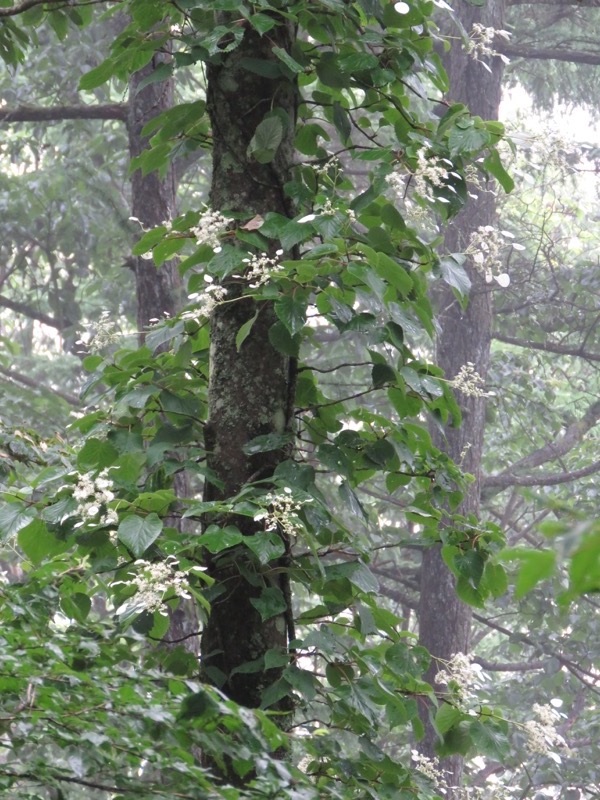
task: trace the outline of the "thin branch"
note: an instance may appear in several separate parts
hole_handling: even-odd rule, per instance
[[[494,44],[498,52],[509,57],[521,57],[528,59],[555,60],[581,64],[600,65],[600,53],[596,53],[583,51],[552,48],[534,48],[526,46],[515,45],[504,42],[499,42],[497,37]]]
[[[44,392],[61,398],[74,407],[81,407],[80,399],[75,396],[57,389],[44,385],[37,381],[11,369],[0,366],[0,373],[11,380],[22,384],[30,388]]]
[[[600,461],[597,461],[592,464],[582,469],[569,472],[559,473],[542,473],[538,475],[528,476],[517,476],[503,473],[501,476],[492,476],[485,479],[484,484],[486,488],[491,487],[499,489],[506,488],[510,486],[544,486],[557,485],[574,481],[596,473],[600,471]],[[489,495],[485,493],[486,497]]]
[[[115,2],[115,0],[85,0],[82,2],[74,3],[69,0],[22,0],[17,5],[7,8],[0,8],[0,18],[5,17],[17,16],[32,8],[42,5],[54,5],[58,8],[71,8],[79,6],[87,6],[107,2]]]
[[[517,640],[533,648],[534,651],[554,657],[564,668],[595,694],[600,696],[600,691],[597,687],[597,676],[592,672],[585,669],[553,648],[548,647],[545,643],[543,647],[537,642],[526,634],[520,631],[513,631],[476,612],[473,612],[473,618],[485,625],[503,634],[513,640]]]
[[[40,322],[50,327],[60,330],[70,326],[65,323],[61,323],[54,318],[25,304],[0,296],[0,307],[2,307],[23,315],[29,318]]]
[[[527,476],[520,477],[514,473],[522,470],[534,468],[548,462],[561,458],[571,451],[583,438],[588,431],[595,426],[600,419],[600,399],[592,404],[581,418],[568,426],[562,436],[556,440],[548,443],[518,461],[505,471],[495,476],[489,476],[483,479],[484,490],[495,488],[499,490],[512,485],[553,485],[584,477],[598,471],[598,461],[582,470],[551,475]],[[490,496],[490,491],[483,491],[486,497]]]
[[[493,338],[498,341],[524,348],[541,350],[541,351],[584,358],[589,361],[600,362],[600,354],[587,351],[580,347],[570,347],[556,343],[550,342],[535,342],[516,338],[497,333],[494,333]]]
[[[40,106],[19,106],[15,108],[0,108],[0,121],[13,122],[37,122],[41,121],[54,122],[77,119],[94,119],[126,121],[127,115],[127,103],[115,103],[113,104],[93,105],[55,106],[44,107]]]
[[[509,663],[490,662],[484,659],[475,656],[472,661],[488,671],[505,672],[524,672],[544,669],[545,664],[542,660],[536,661]]]

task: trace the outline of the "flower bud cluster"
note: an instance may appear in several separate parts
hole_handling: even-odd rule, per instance
[[[162,562],[149,562],[139,558],[134,564],[137,569],[136,573],[130,573],[132,577],[130,583],[137,587],[136,600],[149,611],[159,611],[162,615],[166,616],[168,612],[164,604],[165,599],[168,594],[173,594],[184,599],[190,599],[189,586],[186,573],[177,569],[178,564],[173,558]]]
[[[493,396],[491,392],[485,392],[485,381],[475,369],[473,362],[467,362],[467,364],[463,365],[455,377],[450,383],[453,388],[467,396],[481,398]],[[459,653],[455,656],[465,658],[467,657]]]
[[[278,494],[272,493],[268,493],[264,499],[265,508],[259,511],[254,517],[255,521],[264,520],[266,531],[277,530],[279,527],[287,536],[295,536],[303,528],[297,515],[301,508],[301,504],[293,500],[292,491],[289,487],[284,487],[283,492]]]
[[[187,310],[181,314],[181,319],[186,320],[193,320],[199,323],[210,318],[215,308],[226,299],[227,289],[220,285],[213,282],[212,276],[208,275],[204,275],[204,279],[206,286],[200,291],[188,295],[188,299],[196,304],[195,308]]]
[[[496,51],[492,45],[495,37],[499,37],[508,40],[511,34],[508,31],[491,27],[487,27],[480,23],[474,23],[471,31],[469,35],[469,40],[466,45],[466,51],[473,59],[478,60],[482,57],[488,57],[499,56],[505,64],[509,63],[509,59],[504,55]]]
[[[515,249],[524,249],[522,245],[506,242],[506,238],[512,238],[512,234],[506,231],[499,231],[490,225],[479,226],[477,230],[471,233],[470,239],[465,254],[470,256],[473,264],[478,273],[484,277],[487,284],[494,280],[505,289],[510,283],[510,276],[503,271],[503,264],[501,254],[503,249],[510,244]]]
[[[207,244],[217,253],[222,250],[220,239],[221,235],[226,231],[228,225],[234,221],[230,218],[226,217],[220,212],[208,209],[200,215],[197,225],[191,228],[190,231],[195,238],[197,245]]]
[[[268,282],[270,278],[278,273],[283,272],[283,268],[277,258],[270,258],[266,252],[258,254],[252,254],[250,258],[243,259],[243,263],[248,264],[248,269],[245,273],[245,277],[251,288],[257,288]],[[279,248],[276,252],[276,256],[283,256],[283,250]]]
[[[114,498],[113,483],[108,477],[108,469],[103,469],[95,479],[91,473],[78,475],[78,481],[73,493],[73,497],[80,502],[75,513],[83,519],[82,523],[105,525],[113,525],[118,523],[118,513],[113,509],[105,508]]]
[[[98,353],[102,350],[118,341],[121,334],[117,331],[115,322],[111,320],[109,311],[104,311],[97,322],[89,325],[88,330],[80,335],[88,337],[85,339],[81,338],[75,343],[85,345],[90,353]]]
[[[556,725],[559,719],[559,715],[551,705],[544,705],[534,704],[532,709],[537,719],[528,720],[524,724],[524,728],[527,739],[527,744],[529,751],[542,755],[548,755],[555,747],[564,747],[566,744],[564,738],[560,735],[556,729]]]
[[[480,688],[481,684],[481,672],[479,667],[473,664],[470,656],[460,652],[456,652],[446,664],[444,670],[438,671],[435,677],[435,682],[449,687],[459,699],[464,700],[472,699],[475,695],[472,690]]]

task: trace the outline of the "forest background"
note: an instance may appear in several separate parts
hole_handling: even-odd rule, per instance
[[[597,53],[595,3],[459,3],[229,2],[17,3],[0,3],[0,47],[9,67],[2,77],[2,430],[3,502],[2,782],[10,797],[380,797],[452,795],[578,798],[598,795],[597,746],[599,532],[597,519],[598,383],[597,148],[592,140]],[[584,108],[591,127],[572,141],[555,121]],[[501,97],[528,96],[528,112],[498,123]]]

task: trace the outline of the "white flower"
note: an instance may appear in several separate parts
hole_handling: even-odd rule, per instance
[[[90,323],[87,327],[88,329],[81,334],[82,338],[77,341],[77,344],[82,344],[86,345],[90,353],[97,353],[114,343],[118,341],[121,335],[116,328],[116,323],[110,319],[110,312],[103,311],[97,323]]]
[[[511,34],[505,30],[485,26],[480,23],[474,23],[471,31],[469,35],[469,40],[466,45],[466,50],[469,55],[476,60],[486,56],[499,56],[505,63],[509,63],[507,57],[497,52],[492,46],[493,41],[496,36],[508,40]]]
[[[404,15],[409,13],[410,9],[409,5],[405,2],[397,2],[394,6],[394,10],[399,14]]]
[[[502,250],[509,245],[515,248],[515,243],[505,241],[505,237],[512,237],[513,235],[506,231],[499,231],[490,225],[478,227],[477,231],[472,232],[469,241],[465,254],[470,256],[474,266],[487,283],[491,283],[494,279],[501,287],[506,288],[510,283],[510,278],[508,274],[502,271],[503,267]]]
[[[493,393],[485,392],[485,381],[476,371],[472,362],[467,362],[467,364],[463,365],[453,380],[450,381],[450,385],[467,396],[482,398],[492,396]],[[457,658],[463,654],[456,654]]]
[[[208,209],[200,215],[197,226],[192,227],[190,230],[196,239],[197,245],[207,244],[217,253],[221,251],[220,237],[226,231],[227,227],[234,220],[226,217],[218,211]]]
[[[208,275],[204,275],[204,281],[207,284],[202,291],[188,295],[188,299],[192,301],[196,301],[196,307],[188,310],[181,314],[181,319],[186,320],[194,320],[199,323],[204,320],[210,318],[215,308],[226,299],[227,289],[220,285],[213,282],[212,276]]]
[[[295,502],[292,495],[292,490],[288,487],[284,487],[283,491],[277,494],[271,493],[266,494],[264,500],[265,508],[255,514],[253,519],[256,521],[264,520],[264,529],[268,531],[280,529],[288,536],[295,536],[302,529],[302,525],[297,515],[301,507],[300,503]]]
[[[278,258],[270,258],[266,252],[258,254],[252,254],[250,258],[242,260],[249,267],[244,276],[248,282],[251,288],[257,288],[268,282],[271,277],[283,271],[283,267],[280,264]],[[275,255],[279,256],[283,255],[283,249],[278,249]]]
[[[446,669],[438,671],[435,677],[435,683],[450,687],[460,699],[467,700],[475,696],[472,690],[480,687],[481,683],[481,671],[479,667],[473,664],[470,656],[460,652],[456,652],[446,664]]]
[[[163,562],[149,562],[141,559],[136,561],[134,565],[138,570],[134,573],[128,573],[132,576],[129,582],[137,587],[136,601],[149,611],[157,611],[166,616],[167,611],[163,604],[167,595],[172,593],[187,600],[191,597],[186,573],[176,569],[178,563],[171,558]]]
[[[107,509],[104,515],[97,519],[100,515],[103,508],[114,499],[113,483],[108,477],[108,469],[104,469],[94,478],[92,473],[78,474],[78,481],[73,491],[74,499],[80,501],[75,513],[82,519],[82,523],[106,525],[118,523],[118,513],[113,509]]]

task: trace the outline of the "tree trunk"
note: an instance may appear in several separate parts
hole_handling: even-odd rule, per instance
[[[151,319],[175,314],[180,308],[180,279],[175,261],[167,261],[158,270],[153,262],[137,257],[135,261],[138,336],[142,345],[144,340],[144,333]],[[170,56],[157,53],[146,67],[131,76],[129,89],[128,127],[130,158],[138,157],[148,145],[148,138],[141,135],[142,130],[149,121],[173,105],[174,83],[172,79],[150,83],[140,88],[142,82]],[[132,174],[132,213],[146,229],[158,226],[176,216],[176,187],[173,168],[170,163],[164,176],[158,169],[144,176],[139,168]]]
[[[135,263],[138,339],[141,347],[144,343],[146,330],[151,319],[175,315],[181,308],[181,283],[176,261],[167,261],[158,269],[153,262],[137,257]],[[132,75],[130,80],[127,124],[128,128],[130,159],[140,155],[148,144],[148,139],[142,135],[143,128],[153,118],[172,107],[174,96],[174,79],[142,84],[168,57],[158,52],[146,67]],[[176,217],[176,184],[173,167],[170,162],[165,175],[157,170],[145,175],[138,169],[132,174],[132,215],[137,218],[144,228],[152,228]],[[197,633],[199,624],[194,602],[181,600],[178,608],[170,614],[170,624],[166,639],[197,655],[199,651],[199,646]],[[178,497],[189,496],[189,483],[186,473],[182,470],[174,475],[173,482],[175,492]],[[182,531],[184,521],[177,517],[168,522]]]
[[[226,282],[228,302],[217,306],[211,319],[209,415],[206,431],[207,464],[222,485],[207,484],[206,499],[231,498],[246,484],[271,477],[276,466],[291,455],[286,448],[250,456],[245,454],[242,447],[257,436],[288,431],[292,429],[295,363],[272,347],[269,341],[269,330],[276,320],[272,304],[241,297],[240,283]],[[267,79],[245,69],[245,59],[277,61],[271,50],[275,45],[289,51],[295,33],[290,25],[280,24],[263,37],[247,28],[242,42],[233,52],[223,55],[221,63],[209,66],[207,101],[214,135],[213,172],[210,200],[212,208],[251,216],[273,211],[290,216],[293,210],[283,190],[293,159],[293,142],[297,88],[287,78]],[[280,561],[262,567],[249,558],[249,549],[238,546],[209,559],[209,572],[216,581],[212,598],[212,610],[202,636],[201,648],[204,676],[221,687],[235,701],[249,707],[259,707],[264,690],[279,677],[281,669],[245,673],[236,671],[242,664],[261,658],[268,650],[287,651],[291,614],[284,563]],[[265,164],[256,162],[247,152],[254,132],[267,113],[276,109],[289,119],[274,161]],[[266,590],[278,592],[287,609],[264,621],[252,603]],[[261,525],[249,518],[233,519],[245,536],[261,531]],[[238,352],[235,339],[241,326],[257,313],[253,328]],[[286,698],[276,707],[290,712],[290,705]]]
[[[454,378],[462,366],[470,362],[485,381],[489,365],[492,319],[492,286],[467,264],[472,285],[467,308],[463,309],[448,285],[440,285],[436,294],[440,330],[436,343],[436,363],[443,368],[448,379]],[[456,596],[454,579],[442,559],[440,546],[425,550],[423,555],[419,612],[420,642],[434,656],[426,679],[433,683],[440,665],[435,659],[449,660],[455,652],[468,652],[472,611]],[[498,119],[503,65],[499,57],[486,58],[492,74],[479,62],[470,57],[456,40],[444,60],[450,83],[450,101],[466,104],[472,113],[486,119]],[[485,399],[457,394],[464,421],[459,429],[447,428],[442,434],[436,426],[431,431],[435,445],[446,452],[476,479],[466,491],[459,513],[479,515],[480,504],[481,462],[485,421]],[[490,187],[472,190],[479,195],[447,228],[444,247],[450,252],[465,252],[471,233],[481,226],[494,224],[496,212],[495,196]],[[462,3],[455,12],[467,32],[471,31],[475,22],[502,30],[503,0],[491,0],[483,10]],[[430,757],[434,756],[437,735],[429,719],[431,708],[423,708],[422,717],[426,731],[424,740],[420,744],[421,751]],[[443,767],[449,787],[460,787],[462,773],[462,759],[457,755],[444,760]]]

